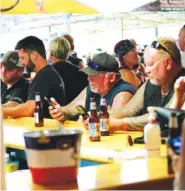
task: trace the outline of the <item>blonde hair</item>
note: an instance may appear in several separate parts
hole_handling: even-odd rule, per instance
[[[65,38],[61,37],[57,37],[53,39],[50,44],[50,51],[54,57],[58,58],[59,59],[67,60],[70,50],[70,45],[69,43]]]
[[[181,57],[180,52],[176,44],[176,42],[174,38],[168,37],[158,37],[156,40],[164,47],[169,51],[167,52],[170,52],[174,59],[175,59],[174,61],[177,66],[181,66],[182,65],[181,62]],[[169,55],[170,55],[170,54],[166,53]]]

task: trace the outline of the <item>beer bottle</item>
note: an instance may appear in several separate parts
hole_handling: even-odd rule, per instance
[[[107,111],[106,99],[102,96],[100,100],[100,111],[99,116],[100,124],[100,128],[101,136],[108,136],[109,134],[109,113]]]
[[[172,152],[178,155],[180,154],[181,150],[181,139],[180,132],[178,128],[178,123],[176,113],[171,113],[171,115],[169,121],[169,132],[167,144],[167,153],[168,169],[168,173],[170,174],[174,173],[173,169],[172,164],[171,154]]]
[[[90,110],[89,125],[89,137],[91,141],[100,141],[100,125],[99,120],[96,109],[96,103],[94,98],[90,98]]]
[[[40,127],[44,126],[43,110],[41,99],[40,94],[39,92],[36,92],[35,97],[35,112],[34,110],[35,125],[36,127]]]

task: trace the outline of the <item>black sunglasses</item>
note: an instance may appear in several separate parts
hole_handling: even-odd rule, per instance
[[[89,60],[88,59],[87,64],[91,69],[98,71],[112,72],[114,72],[114,69],[112,69],[101,66],[95,62],[91,60]]]
[[[151,47],[157,49],[161,49],[169,54],[174,61],[175,61],[175,59],[169,51],[157,41],[153,41],[151,45]]]

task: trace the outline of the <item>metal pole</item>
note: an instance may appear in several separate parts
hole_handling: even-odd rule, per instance
[[[157,39],[158,35],[158,27],[155,27],[155,36]]]
[[[123,41],[123,18],[122,17],[120,18],[121,24],[121,38]]]

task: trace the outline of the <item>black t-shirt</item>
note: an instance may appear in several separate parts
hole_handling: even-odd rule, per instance
[[[7,85],[1,81],[1,103],[4,104],[8,102],[9,101],[14,101],[19,103],[23,103],[26,102],[28,95],[29,82],[25,79],[22,77],[18,82],[8,89],[7,90]]]
[[[60,75],[64,82],[65,86],[65,92],[66,104],[70,103],[72,100],[76,98],[79,94],[88,84],[87,76],[85,73],[81,72],[80,72],[78,67],[71,64],[67,62],[56,62],[58,63],[54,63],[53,66]]]
[[[76,57],[69,55],[71,56],[69,56],[67,61],[76,66],[79,66],[79,64],[82,60]]]
[[[43,107],[44,117],[47,118],[51,118],[51,117],[48,110],[48,106],[47,102],[44,101],[44,96],[48,97],[46,98],[51,98],[51,97],[55,98],[58,103],[62,106],[65,105],[65,97],[64,84],[62,79],[55,69],[50,65],[47,65],[47,66],[40,70],[37,74],[34,79],[31,83],[29,89],[28,96],[28,100],[35,100],[35,94],[36,92],[40,92],[41,98],[43,103]]]

